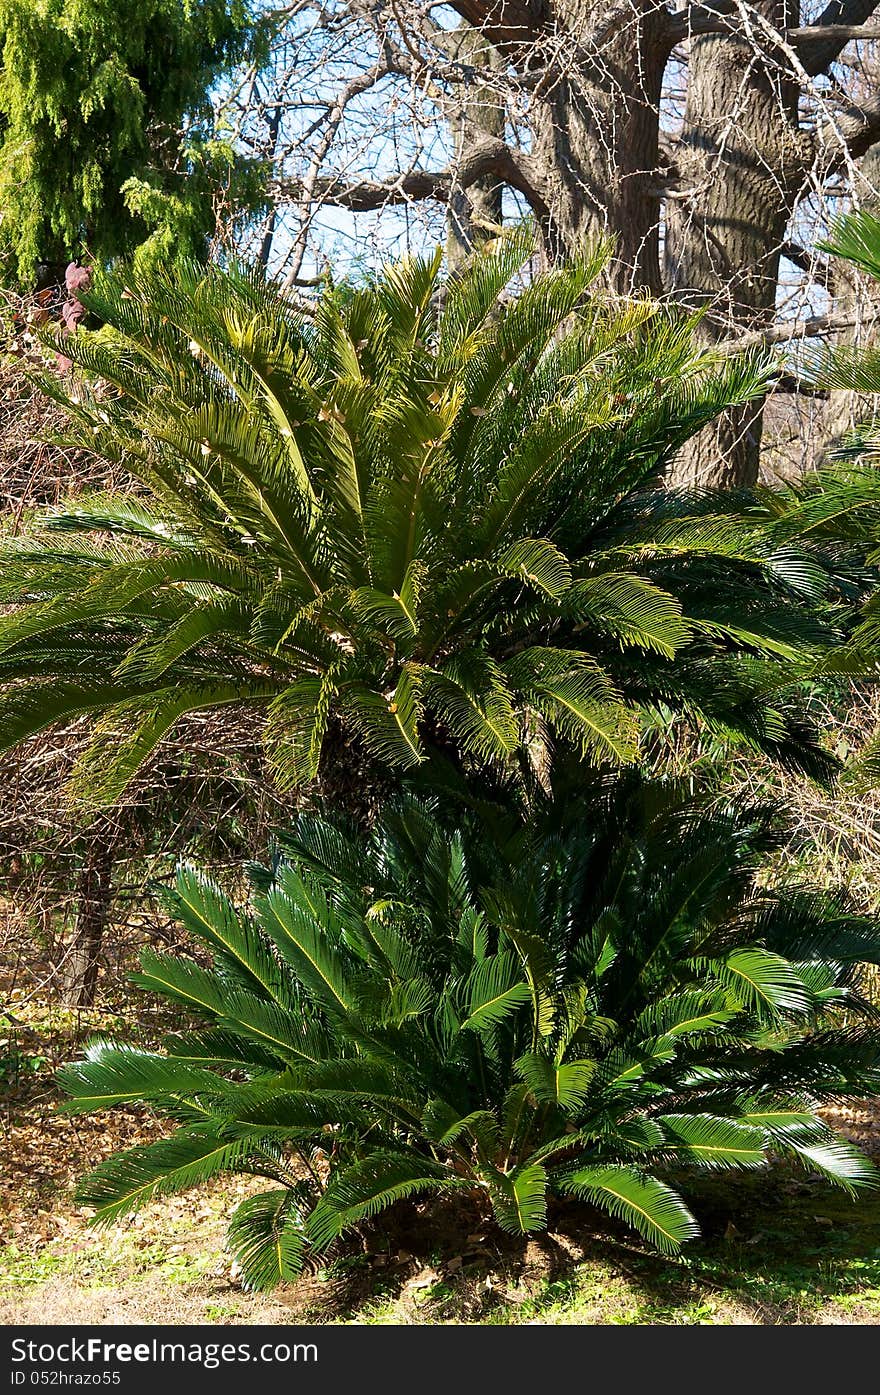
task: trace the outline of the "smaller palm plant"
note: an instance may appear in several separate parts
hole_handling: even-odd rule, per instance
[[[822,1101],[861,1096],[880,1087],[880,1040],[875,1013],[859,993],[860,964],[880,961],[880,927],[829,896],[803,889],[757,890],[754,874],[773,837],[761,812],[706,813],[651,787],[608,794],[587,820],[574,806],[560,827],[532,825],[503,835],[470,818],[444,829],[433,806],[413,799],[400,803],[368,837],[319,819],[300,818],[273,873],[256,869],[253,905],[241,912],[199,872],[183,867],[170,900],[182,922],[213,953],[213,968],[148,950],[139,981],[203,1018],[206,1028],[169,1037],[165,1055],[99,1042],[61,1075],[74,1111],[148,1101],[179,1125],[172,1137],[112,1157],[83,1184],[79,1197],[105,1223],[149,1199],[233,1171],[265,1176],[273,1186],[243,1203],[231,1219],[230,1240],[248,1284],[263,1288],[295,1275],[308,1254],[322,1254],[347,1230],[404,1197],[442,1193],[469,1197],[512,1233],[541,1231],[551,1194],[582,1198],[626,1221],[667,1254],[697,1233],[697,1224],[669,1176],[696,1170],[764,1167],[769,1152],[785,1153],[849,1190],[875,1182],[871,1164],[831,1132],[814,1111]]]
[[[282,785],[304,785],[316,776],[328,733],[344,727],[385,767],[410,770],[438,747],[470,762],[500,766],[507,775],[545,771],[554,748],[618,767],[636,759],[641,728],[662,710],[697,718],[814,769],[829,764],[785,691],[793,663],[834,642],[835,631],[816,610],[829,577],[797,547],[777,548],[765,531],[769,513],[750,496],[695,495],[658,488],[674,452],[718,413],[762,392],[767,371],[760,361],[725,359],[695,343],[692,320],[647,302],[612,303],[594,291],[603,250],[505,297],[529,256],[528,244],[514,237],[446,284],[438,258],[394,266],[346,298],[328,293],[311,319],[254,277],[216,268],[101,279],[87,299],[105,327],[64,341],[82,379],[73,390],[48,382],[70,415],[72,440],[134,475],[143,492],[86,499],[38,521],[0,550],[0,746],[10,746],[50,724],[86,718],[95,737],[79,766],[78,792],[95,802],[112,801],[157,743],[189,712],[238,707],[262,715],[267,751]]]

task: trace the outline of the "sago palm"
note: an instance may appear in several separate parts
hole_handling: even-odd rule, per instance
[[[818,1103],[862,1096],[880,1087],[880,1040],[875,1011],[860,994],[861,965],[880,960],[880,927],[832,896],[802,888],[760,890],[755,875],[772,836],[760,810],[707,814],[659,789],[621,790],[619,779],[598,807],[552,811],[547,822],[492,835],[472,818],[447,827],[431,804],[402,801],[367,838],[337,823],[300,818],[274,871],[256,871],[252,906],[239,910],[198,871],[182,868],[170,903],[184,925],[213,954],[213,968],[148,950],[139,981],[203,1020],[202,1029],[171,1036],[162,1055],[99,1042],[61,1077],[74,1111],[147,1101],[179,1125],[172,1137],[110,1158],[81,1186],[80,1199],[105,1223],[153,1198],[232,1171],[267,1177],[273,1187],[243,1202],[231,1220],[230,1239],[247,1283],[260,1288],[294,1276],[307,1256],[322,1254],[345,1232],[403,1197],[441,1193],[465,1198],[513,1233],[545,1228],[549,1194],[579,1197],[625,1220],[662,1251],[673,1252],[698,1229],[677,1187],[692,1170],[765,1167],[769,1154],[784,1154],[850,1190],[875,1182],[872,1166],[815,1115]]]
[[[69,412],[76,442],[128,469],[144,486],[139,495],[94,498],[46,516],[0,550],[0,681],[0,743],[8,746],[47,724],[85,716],[95,721],[95,741],[80,770],[80,785],[93,799],[112,799],[153,747],[189,710],[244,704],[263,714],[268,752],[281,781],[295,785],[315,776],[329,724],[341,722],[379,760],[401,770],[418,765],[433,746],[510,772],[545,769],[554,742],[598,762],[627,763],[637,754],[640,724],[662,710],[700,717],[787,757],[822,763],[812,738],[789,708],[779,665],[823,647],[832,636],[813,611],[826,576],[803,549],[774,546],[754,499],[667,493],[657,485],[676,450],[718,412],[761,391],[763,368],[754,360],[719,359],[695,344],[691,320],[646,302],[611,303],[592,290],[604,252],[504,296],[527,260],[527,247],[515,237],[445,284],[439,259],[403,262],[347,296],[330,291],[309,316],[249,274],[214,269],[101,281],[88,300],[105,327],[64,340],[82,380],[74,390],[48,383]]]

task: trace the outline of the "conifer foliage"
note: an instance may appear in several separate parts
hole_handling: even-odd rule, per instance
[[[176,256],[185,246],[194,254],[210,230],[210,199],[204,200],[206,161],[225,159],[227,182],[239,163],[214,143],[209,92],[216,77],[247,52],[256,34],[248,0],[0,0],[0,203],[3,209],[0,248],[9,258],[4,274],[30,290],[37,263],[53,263],[59,280],[69,258],[90,255],[102,261],[133,250],[162,225],[174,222]]]

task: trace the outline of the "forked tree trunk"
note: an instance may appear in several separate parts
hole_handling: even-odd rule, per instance
[[[702,329],[709,341],[757,333],[774,321],[781,248],[793,207],[812,158],[809,140],[798,128],[798,84],[787,76],[771,34],[799,24],[798,0],[756,0],[749,8],[756,37],[754,44],[711,33],[690,40],[686,105],[681,141],[676,142],[675,167],[666,179],[660,113],[663,78],[669,56],[667,11],[652,0],[630,0],[624,20],[613,6],[602,23],[594,0],[548,0],[543,25],[559,37],[559,51],[577,53],[581,35],[590,35],[592,48],[569,66],[563,60],[531,92],[529,166],[535,196],[532,200],[549,260],[565,259],[598,234],[612,235],[617,248],[611,283],[617,293],[668,295],[695,307],[710,307]],[[763,404],[758,402],[728,414],[689,447],[673,471],[673,482],[718,487],[754,484],[759,470]],[[471,127],[479,126],[479,116],[467,110]]]

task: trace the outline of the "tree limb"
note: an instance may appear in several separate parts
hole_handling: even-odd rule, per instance
[[[857,104],[853,103],[846,106],[834,122],[835,134],[838,140],[842,139],[850,156],[856,158],[864,154],[880,137],[880,94]],[[829,167],[841,163],[842,155]],[[821,127],[817,135],[821,138],[823,134]]]
[[[795,373],[787,372],[781,372],[773,379],[772,388],[775,393],[803,396],[826,400],[830,399],[830,390],[818,387]]]
[[[466,22],[479,29],[491,44],[502,51],[511,48],[520,49],[529,44],[542,28],[546,17],[546,6],[543,0],[451,0],[451,6]]]
[[[739,338],[726,342],[720,346],[723,353],[731,356],[755,349],[812,338],[818,338],[842,329],[853,328],[857,321],[851,316],[837,316],[829,314],[798,321],[778,322],[761,330],[745,334]]]
[[[877,0],[831,0],[814,23],[806,28],[809,37],[798,42],[807,46],[803,56],[804,66],[812,77],[826,72],[851,38],[871,36],[845,32],[857,28],[864,28],[864,21],[874,14],[877,8]],[[815,38],[811,30],[822,35],[821,39]]]
[[[436,171],[412,170],[383,182],[366,180],[349,183],[334,175],[324,176],[315,181],[311,190],[306,190],[303,180],[277,179],[270,184],[270,191],[276,200],[296,202],[308,195],[320,203],[346,208],[353,212],[371,211],[392,205],[423,200],[447,201],[454,187],[468,188],[481,178],[493,175],[522,194],[537,213],[546,215],[548,210],[543,191],[543,180],[530,157],[509,147],[503,140],[483,137],[471,142],[465,149],[459,164]]]
[[[780,255],[809,276],[811,280],[821,285],[828,286],[832,278],[832,271],[827,261],[817,256],[815,252],[802,247],[793,241],[787,240],[780,247]]]
[[[784,32],[785,41],[802,52],[803,67],[810,76],[817,76],[827,71],[848,42],[858,39],[880,39],[880,24],[869,25],[863,22],[875,13],[879,0],[834,0],[813,24],[791,28]],[[708,35],[724,35],[733,41],[750,42],[750,38],[742,32],[740,16],[730,0],[719,0],[714,4],[692,4],[670,14],[665,37],[670,49],[690,38]]]

